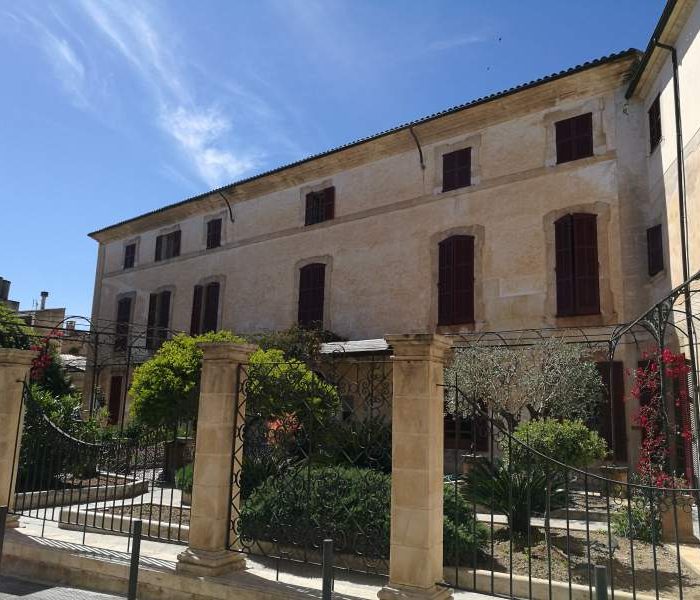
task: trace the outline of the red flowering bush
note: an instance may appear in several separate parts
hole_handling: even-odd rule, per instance
[[[637,471],[642,483],[658,487],[682,487],[685,481],[669,472],[670,442],[668,435],[669,427],[662,392],[673,390],[675,407],[680,407],[687,403],[688,395],[687,387],[684,383],[690,371],[683,354],[677,354],[665,348],[641,355],[647,364],[636,369],[634,383],[630,393],[632,397],[638,400],[640,408],[634,418],[635,424],[642,429],[642,441]],[[691,434],[686,425],[679,434],[683,439],[689,438]]]

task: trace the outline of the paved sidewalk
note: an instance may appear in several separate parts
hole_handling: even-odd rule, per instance
[[[77,589],[61,587],[54,587],[49,585],[34,583],[13,578],[0,576],[0,599],[5,600],[20,598],[24,598],[38,600],[124,600],[120,597]]]

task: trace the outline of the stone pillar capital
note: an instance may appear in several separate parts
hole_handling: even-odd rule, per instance
[[[6,366],[29,367],[37,353],[33,351],[11,348],[0,348],[0,365]]]
[[[197,344],[203,351],[205,361],[221,361],[229,363],[243,363],[247,362],[251,354],[258,349],[257,345],[228,342],[202,342]]]
[[[394,360],[424,361],[424,360],[445,362],[451,350],[452,342],[449,337],[437,334],[427,333],[419,333],[415,334],[389,334],[385,335],[385,340],[392,347]]]

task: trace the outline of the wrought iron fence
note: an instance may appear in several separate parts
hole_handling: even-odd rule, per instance
[[[23,399],[25,407],[24,426],[21,433],[14,504],[13,509],[16,514],[41,521],[42,535],[48,523],[61,528],[82,531],[84,544],[86,533],[95,531],[130,535],[132,520],[142,519],[144,537],[161,541],[187,543],[189,527],[189,503],[195,447],[193,423],[180,423],[176,426],[147,430],[136,428],[88,431],[83,427],[71,427],[71,422],[63,425],[91,439],[79,439],[50,420],[29,387],[25,385]]]
[[[592,470],[576,469],[533,449],[527,441],[511,433],[498,414],[463,393],[455,383],[445,387],[450,398],[445,416],[455,421],[455,454],[445,485],[444,544],[445,582],[456,588],[507,597],[538,599],[557,597],[594,598],[594,566],[607,566],[611,598],[700,598],[700,578],[685,545],[698,542],[696,512],[700,490],[689,487],[662,487],[627,479],[628,469],[616,470],[619,480]]]
[[[322,540],[327,537],[334,540],[337,569],[380,574],[388,573],[389,543],[391,455],[391,369],[385,356],[366,356],[359,360],[340,353],[319,361],[312,370],[300,362],[252,363],[240,367],[236,428],[233,442],[232,495],[229,547],[252,555],[280,560],[321,564]]]

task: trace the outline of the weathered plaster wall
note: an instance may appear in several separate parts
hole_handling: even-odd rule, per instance
[[[620,170],[617,159],[618,147],[631,154],[635,147],[620,124],[621,69],[602,78],[603,89],[590,94],[590,82],[571,92],[571,82],[554,82],[520,105],[513,104],[512,118],[502,113],[474,130],[469,123],[451,128],[449,137],[424,141],[425,170],[421,169],[415,148],[250,200],[234,203],[235,224],[225,219],[223,248],[203,251],[205,221],[222,210],[194,215],[180,222],[107,243],[98,314],[101,319],[114,320],[117,295],[137,291],[134,322],[145,323],[149,293],[165,286],[174,290],[171,325],[177,329],[189,329],[193,286],[205,277],[220,276],[224,282],[221,325],[243,333],[290,326],[296,320],[298,266],[313,259],[328,263],[326,327],[352,339],[378,337],[390,332],[430,331],[436,328],[437,243],[454,232],[468,232],[476,236],[476,327],[483,329],[615,323],[625,318],[621,245],[626,235],[620,225],[620,195],[631,196],[630,169]],[[555,319],[553,236],[553,220],[574,209],[598,213],[602,312],[601,316]],[[554,121],[590,110],[594,113],[595,156],[563,165],[555,165]],[[475,147],[473,186],[442,194],[439,184],[442,151],[467,145]],[[336,188],[336,219],[310,227],[303,227],[303,200],[306,189],[331,182]],[[175,227],[182,230],[182,257],[154,265],[155,236]],[[124,244],[138,240],[137,269],[121,271]]]

